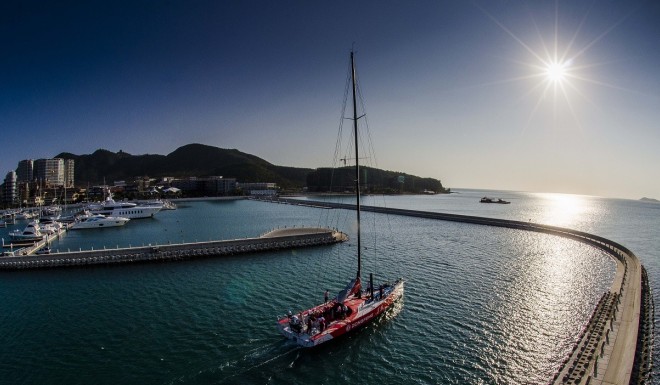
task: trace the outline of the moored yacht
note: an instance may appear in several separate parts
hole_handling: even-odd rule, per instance
[[[155,204],[143,205],[130,202],[117,202],[109,196],[102,204],[91,204],[86,208],[93,214],[100,214],[109,217],[121,217],[130,219],[147,218],[152,217],[157,213],[162,210],[162,204]]]
[[[64,228],[63,224],[53,219],[49,219],[48,218],[39,220],[39,228],[42,234],[52,235],[53,234],[58,233]]]
[[[121,217],[107,217],[103,215],[99,214],[95,214],[83,218],[72,225],[71,229],[86,229],[95,228],[112,227],[123,226],[131,220],[129,218]]]
[[[30,221],[24,230],[16,230],[9,232],[9,236],[12,241],[21,241],[25,242],[30,241],[40,241],[44,238],[44,234],[40,230],[38,221]]]

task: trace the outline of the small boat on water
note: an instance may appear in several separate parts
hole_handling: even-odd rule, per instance
[[[287,338],[295,341],[300,347],[311,348],[340,337],[368,324],[391,307],[404,293],[404,281],[400,278],[393,283],[387,282],[382,283],[376,288],[373,283],[373,274],[371,274],[367,290],[363,291],[361,279],[361,246],[360,223],[360,181],[357,112],[355,103],[356,87],[354,55],[351,51],[351,76],[353,95],[353,118],[355,163],[355,185],[357,224],[357,276],[335,297],[330,299],[327,290],[324,303],[306,310],[294,314],[290,312],[285,316],[278,318],[277,326],[280,332]]]
[[[108,217],[98,214],[83,217],[83,218],[73,223],[71,230],[86,229],[97,228],[112,227],[123,226],[131,220],[129,218],[121,217]]]
[[[32,221],[22,230],[16,230],[9,232],[9,236],[12,241],[28,242],[29,241],[42,241],[45,235],[40,230],[38,221]]]
[[[509,204],[512,202],[504,200],[500,198],[496,200],[487,197],[483,197],[482,199],[481,197],[480,203],[490,203],[505,204]]]

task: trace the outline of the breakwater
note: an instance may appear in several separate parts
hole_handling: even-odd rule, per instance
[[[550,382],[554,384],[644,384],[649,383],[652,371],[652,350],[654,334],[653,325],[654,312],[652,298],[644,269],[636,255],[625,247],[615,242],[596,235],[570,229],[527,222],[510,220],[392,208],[369,206],[361,206],[363,211],[373,212],[391,215],[400,215],[481,225],[501,227],[545,233],[575,240],[592,246],[604,251],[617,262],[617,271],[610,290],[604,294],[594,310],[590,319],[580,332],[579,337],[570,354],[561,364]],[[262,200],[275,203],[354,210],[356,205],[340,203],[277,198]]]
[[[18,270],[27,269],[126,263],[179,260],[204,257],[210,257],[269,251],[334,244],[348,239],[344,233],[332,229],[320,228],[286,228],[271,231],[254,238],[187,243],[152,245],[137,247],[63,252],[41,255],[28,255],[0,257],[0,270]]]

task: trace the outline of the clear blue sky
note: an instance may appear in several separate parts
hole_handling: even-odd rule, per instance
[[[223,148],[235,148],[279,165],[315,168],[330,165],[339,121],[349,51],[355,42],[361,84],[378,161],[381,168],[441,179],[445,186],[573,193],[637,199],[646,196],[660,199],[660,4],[656,1],[331,1],[163,1],[4,2],[0,7],[0,124],[2,135],[1,175],[15,168],[20,159],[52,157],[61,152],[88,154],[100,148],[137,154],[167,154],[187,143],[202,143]],[[561,72],[551,79],[545,63],[554,62]]]

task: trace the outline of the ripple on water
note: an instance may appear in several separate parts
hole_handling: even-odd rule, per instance
[[[0,287],[3,300],[0,317],[4,326],[0,362],[13,369],[8,378],[13,383],[103,383],[184,384],[253,383],[292,384],[362,382],[469,384],[515,384],[547,382],[565,356],[603,291],[610,287],[615,264],[600,251],[576,242],[543,234],[413,218],[380,216],[376,222],[392,227],[393,232],[378,229],[378,242],[366,239],[364,273],[377,270],[377,278],[406,278],[405,298],[391,311],[372,325],[317,351],[304,351],[281,339],[274,328],[277,314],[304,309],[321,301],[325,288],[337,293],[355,273],[355,242],[327,247],[171,263],[54,270],[5,275]],[[243,201],[233,205],[202,205],[204,211],[222,210],[213,216],[222,230],[240,237],[255,222],[259,230],[271,227],[263,218],[317,224],[319,210]],[[381,255],[377,263],[373,261],[374,247]],[[161,222],[172,226],[166,215]]]

